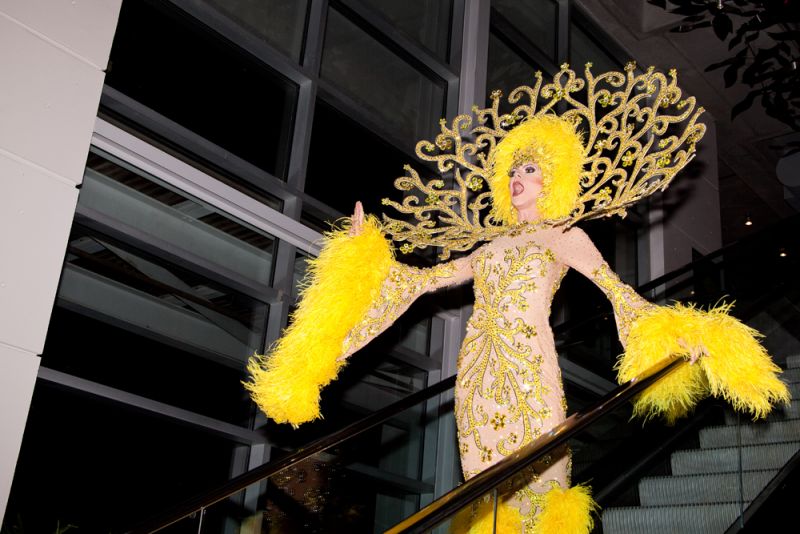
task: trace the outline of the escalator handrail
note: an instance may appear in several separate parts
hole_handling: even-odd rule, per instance
[[[195,513],[236,494],[250,486],[274,475],[300,462],[337,445],[379,425],[411,407],[454,387],[456,379],[455,375],[442,380],[431,386],[407,396],[392,404],[298,449],[278,460],[264,464],[242,474],[211,490],[190,498],[161,514],[126,530],[126,534],[144,534],[159,531]]]
[[[563,422],[533,442],[501,460],[388,530],[385,534],[409,534],[426,532],[474,501],[490,492],[503,482],[527,467],[548,453],[565,444],[571,438],[600,418],[613,411],[659,379],[682,365],[688,365],[684,359],[678,356],[664,359],[640,375],[611,392],[587,408],[572,415]]]

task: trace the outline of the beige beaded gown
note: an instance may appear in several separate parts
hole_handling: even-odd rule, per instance
[[[345,357],[353,353],[382,331],[423,293],[473,280],[474,308],[458,358],[455,408],[461,463],[464,476],[467,480],[566,419],[566,405],[558,360],[549,319],[552,300],[567,269],[573,267],[593,280],[612,301],[623,341],[634,314],[649,305],[611,271],[585,233],[577,228],[567,230],[530,224],[515,226],[466,257],[423,270],[396,264],[381,291],[381,295],[364,320],[353,329],[345,341]],[[515,481],[509,503],[519,507],[524,516],[531,518],[539,508],[543,494],[554,486],[568,487],[570,464],[568,452],[548,456],[524,476],[524,481]]]

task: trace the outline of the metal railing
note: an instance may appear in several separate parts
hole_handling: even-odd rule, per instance
[[[594,422],[611,412],[652,384],[681,365],[688,365],[682,357],[666,358],[635,378],[616,389],[587,408],[570,416],[563,422],[530,444],[518,450],[464,483],[387,531],[387,534],[408,534],[424,532],[434,527],[477,499],[485,495],[506,480],[524,469],[548,453],[558,448]]]
[[[427,388],[414,393],[335,432],[316,440],[278,460],[264,464],[230,480],[223,485],[186,500],[161,514],[126,530],[127,534],[144,534],[159,531],[191,515],[240,492],[250,486],[289,468],[295,464],[336,446],[343,442],[367,431],[397,415],[407,409],[421,402],[453,388],[456,380],[456,376],[451,376]]]

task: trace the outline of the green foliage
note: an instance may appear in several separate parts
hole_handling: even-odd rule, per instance
[[[750,87],[749,93],[731,109],[732,119],[748,109],[758,99],[768,115],[780,120],[796,131],[800,131],[800,44],[800,31],[795,29],[800,21],[800,0],[647,0],[652,4],[684,17],[680,25],[674,28],[672,32],[686,32],[710,27],[718,38],[727,43],[732,56],[722,61],[708,66],[705,71],[722,69],[726,88],[740,82]],[[793,147],[796,152],[800,147]]]

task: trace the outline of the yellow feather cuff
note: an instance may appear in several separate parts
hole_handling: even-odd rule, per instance
[[[392,248],[382,235],[379,221],[370,215],[365,221],[362,233],[350,238],[347,227],[327,234],[319,257],[310,261],[299,306],[293,315],[291,324],[266,355],[254,355],[247,366],[252,380],[244,384],[253,399],[267,416],[279,423],[289,423],[295,426],[320,417],[319,399],[320,389],[334,379],[345,362],[337,360],[342,354],[342,345],[347,335],[358,322],[362,320],[376,299],[394,261]]]
[[[694,365],[682,367],[668,375],[639,395],[634,403],[634,415],[650,418],[661,415],[670,423],[685,415],[708,393],[723,398],[732,404],[735,409],[751,413],[755,419],[767,415],[775,403],[788,402],[790,397],[787,387],[778,377],[780,370],[757,339],[761,334],[729,315],[730,304],[719,306],[706,312],[687,305],[677,304],[671,307],[652,307],[644,311],[632,324],[625,353],[617,364],[619,383],[628,381],[659,361],[673,354],[687,354],[677,342],[682,338],[689,347],[704,346],[707,354]]]
[[[590,488],[578,485],[565,490],[557,486],[546,493],[542,504],[542,509],[536,517],[532,531],[533,534],[589,534],[594,526],[594,521],[592,515],[599,508],[592,498]]]

